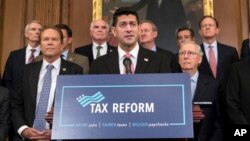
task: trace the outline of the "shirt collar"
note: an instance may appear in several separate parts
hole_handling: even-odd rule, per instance
[[[103,48],[107,48],[107,42],[102,43],[104,44],[99,45],[95,42],[93,40],[93,47],[96,48],[98,46],[102,46]]]
[[[66,50],[65,50],[61,53],[64,57],[64,59],[66,59],[69,51],[68,49]]]
[[[32,47],[28,44],[27,46],[27,50],[35,49],[37,51],[35,52],[40,52],[40,45],[38,45],[38,46],[34,48]]]
[[[191,80],[195,82],[196,84],[198,80],[199,72],[197,70],[193,76],[191,76]]]
[[[136,45],[129,53],[133,56],[131,57],[137,58],[139,50],[139,45],[137,42]],[[123,51],[119,45],[118,46],[118,50],[119,58],[122,59],[123,59],[125,54],[127,54],[124,50]]]
[[[205,48],[208,49],[209,49],[209,46],[213,46],[213,48],[216,48],[217,46],[217,41],[215,41],[211,44],[210,44],[203,42]]]
[[[60,68],[61,61],[61,57],[59,57],[59,58],[52,63],[51,63],[53,65],[56,70],[59,70]],[[50,63],[49,63],[44,59],[43,60],[42,69],[46,69],[46,67],[48,64],[50,64]]]
[[[157,51],[157,49],[155,45],[150,49],[155,52]]]

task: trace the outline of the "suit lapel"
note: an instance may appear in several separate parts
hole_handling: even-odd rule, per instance
[[[69,52],[68,53],[66,60],[72,62],[74,62],[76,59],[73,53]]]
[[[89,59],[90,64],[93,60],[94,59],[92,47],[93,47],[93,44],[89,44],[91,45],[87,48],[87,54],[89,55],[86,55],[90,58]]]
[[[21,58],[20,62],[21,60],[21,64],[25,65],[26,63],[26,52],[27,46],[26,46],[22,49]]]
[[[222,75],[219,74],[221,73],[221,69],[219,68],[223,67],[220,65],[223,65],[223,61],[222,63],[223,57],[223,48],[220,43],[217,43],[217,52],[218,50],[217,58],[218,56],[217,65],[217,77]]]
[[[203,69],[204,67],[206,71],[207,69],[211,75],[212,76],[213,76],[212,73],[209,62],[208,61],[206,54],[204,45],[202,43],[201,47],[203,54],[202,62],[201,66],[203,63]]]
[[[136,66],[135,73],[143,73],[148,63],[149,60],[150,62],[150,56],[149,58],[147,50],[141,47],[139,49],[137,62]]]
[[[202,76],[203,75],[199,75],[197,84],[195,93],[193,101],[200,101],[202,98],[206,93],[207,87],[206,88],[207,82]]]
[[[30,74],[29,74],[31,79],[30,80],[31,82],[29,83],[33,86],[30,87],[31,92],[31,96],[33,101],[34,106],[36,105],[37,93],[37,86],[39,79],[40,72],[42,64],[42,61],[37,62],[36,64],[34,64],[35,66],[30,70]]]
[[[61,59],[60,73],[59,71],[59,73],[60,75],[69,74],[70,70],[68,67],[68,66],[65,60],[63,59]]]

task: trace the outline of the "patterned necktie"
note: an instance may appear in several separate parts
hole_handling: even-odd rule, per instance
[[[217,66],[215,56],[213,49],[213,47],[211,46],[209,46],[209,61],[210,67],[212,71],[214,78],[216,78],[217,68]]]
[[[96,48],[97,50],[96,59],[101,56],[100,51],[100,49],[103,47],[101,46],[97,46]]]
[[[28,58],[28,63],[31,63],[35,61],[34,52],[37,50],[33,49],[30,49],[31,53],[29,59]]]
[[[134,66],[131,60],[132,55],[129,53],[128,53],[124,55],[124,59],[123,63],[125,67],[125,72],[124,70],[125,73],[123,74],[134,74],[135,68],[134,70]],[[129,65],[131,66],[128,66]],[[128,70],[129,69],[131,70]]]
[[[51,71],[54,67],[54,66],[50,64],[46,66],[47,70],[47,71],[45,75],[44,80],[40,97],[36,110],[36,113],[34,123],[34,128],[40,131],[43,131],[46,127],[46,120],[45,120],[47,109],[49,99],[51,84]]]

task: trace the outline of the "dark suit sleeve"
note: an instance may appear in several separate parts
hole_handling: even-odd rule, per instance
[[[80,52],[82,52],[81,49],[81,47],[77,48],[75,48],[74,53],[82,55],[84,55]]]
[[[19,75],[19,77],[17,79],[18,82],[17,83],[18,85],[12,90],[10,96],[11,94],[11,120],[13,124],[14,128],[15,132],[16,131],[23,125],[28,125],[26,121],[24,119],[24,111],[23,94],[23,90],[22,85],[24,82],[23,80],[25,68]]]
[[[239,71],[237,67],[238,66],[233,65],[231,68],[230,74],[229,75],[227,87],[226,92],[226,104],[228,116],[230,123],[235,124],[249,124],[249,123],[242,111],[241,105],[240,90],[240,86],[239,81],[240,83],[239,76]]]
[[[9,125],[9,95],[7,89],[5,89],[1,87],[0,88],[0,92],[1,90],[0,95],[0,140],[3,141],[6,139],[8,133]]]
[[[13,57],[13,53],[10,53],[10,54],[7,60],[5,67],[2,81],[2,85],[7,88],[10,89],[11,89],[12,85],[12,78],[13,80],[12,75],[12,71],[13,67],[12,69],[13,62],[12,64]]]
[[[237,51],[236,48],[234,48],[233,53],[234,54],[233,58],[234,62],[231,63],[234,63],[239,61],[239,56]]]
[[[244,60],[250,57],[249,46],[249,40],[247,39],[242,42],[241,53],[240,58],[241,56],[241,60]]]

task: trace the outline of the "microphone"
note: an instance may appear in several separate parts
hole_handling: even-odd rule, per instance
[[[132,74],[131,70],[131,66],[132,62],[130,58],[124,58],[123,63],[125,67],[126,72],[125,70],[126,74]]]

